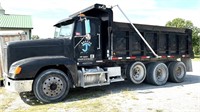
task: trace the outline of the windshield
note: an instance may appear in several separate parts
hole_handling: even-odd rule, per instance
[[[72,37],[73,29],[74,24],[72,23],[73,24],[64,25],[59,28],[56,28],[55,35],[56,38],[71,38]]]

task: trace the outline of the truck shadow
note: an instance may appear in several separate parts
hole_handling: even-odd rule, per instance
[[[168,82],[164,85],[162,86],[157,86],[151,85],[144,83],[137,85],[130,83],[132,82],[125,81],[127,82],[122,82],[112,83],[111,85],[98,87],[85,88],[79,88],[71,89],[69,93],[69,94],[64,102],[71,102],[80,100],[97,98],[102,96],[106,96],[106,95],[119,93],[123,91],[135,91],[140,94],[144,94],[153,93],[153,89],[167,88],[174,87],[183,87],[186,85],[198,83],[200,83],[200,75],[189,75],[189,73],[186,77],[184,82],[182,83],[174,83]],[[26,104],[34,106],[35,105],[44,105],[46,104],[38,100],[37,99],[32,92],[24,92],[19,94],[21,98]]]

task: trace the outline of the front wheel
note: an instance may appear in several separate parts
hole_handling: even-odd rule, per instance
[[[57,69],[48,69],[39,74],[39,76],[35,79],[33,87],[33,90],[36,97],[43,102],[47,103],[54,102],[58,102],[63,100],[68,94],[70,86],[69,80],[66,74],[63,72]]]

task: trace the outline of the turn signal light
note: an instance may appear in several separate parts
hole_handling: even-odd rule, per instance
[[[16,75],[20,73],[22,69],[22,68],[18,66],[19,67],[16,67],[14,74],[15,72],[15,76]]]

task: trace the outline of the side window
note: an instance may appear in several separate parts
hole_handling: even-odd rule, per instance
[[[82,23],[83,22],[79,21],[78,20],[76,28],[75,33],[76,36],[80,36],[83,35],[83,30],[82,26],[83,28]]]
[[[69,24],[61,26],[59,30],[57,31],[56,32],[60,31],[59,32],[59,36],[57,37],[62,38],[67,38],[71,39],[72,37],[73,30],[73,26],[74,26],[72,22],[71,24]]]
[[[77,21],[76,27],[75,30],[75,36],[81,36],[85,35],[86,29],[85,25],[87,24],[83,21]],[[90,35],[94,35],[92,36],[97,35],[98,32],[99,34],[99,27],[100,27],[97,21],[92,19],[90,19],[90,28],[91,32],[90,30]]]
[[[91,22],[91,35],[96,35],[97,33],[97,31],[95,30],[97,30],[95,22]]]

